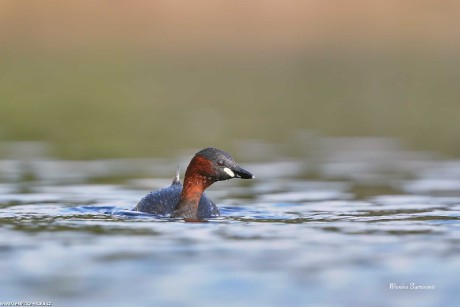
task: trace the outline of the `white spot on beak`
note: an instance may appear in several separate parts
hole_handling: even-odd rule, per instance
[[[226,167],[223,169],[230,177],[235,177],[235,176],[234,172],[230,169]]]

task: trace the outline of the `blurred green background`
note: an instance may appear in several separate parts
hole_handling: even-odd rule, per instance
[[[328,136],[387,136],[401,138],[417,149],[433,150],[452,156],[460,155],[460,5],[454,1],[359,1],[327,3],[323,1],[218,1],[197,1],[190,3],[175,1],[47,1],[25,2],[3,0],[0,5],[0,139],[4,141],[41,140],[52,143],[56,156],[69,158],[138,157],[165,155],[186,148],[212,146],[227,148],[237,140],[261,140],[269,142],[282,142],[300,131],[309,130]]]

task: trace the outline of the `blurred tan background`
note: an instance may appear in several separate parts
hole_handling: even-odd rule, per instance
[[[159,155],[189,147],[228,146],[239,140],[253,139],[281,143],[307,130],[329,136],[388,136],[401,138],[416,148],[435,150],[451,155],[460,155],[460,122],[457,115],[460,109],[460,3],[456,1],[116,1],[27,1],[1,0],[0,5],[0,138],[5,141],[26,140],[45,140],[53,144],[56,154],[63,157],[82,158]]]

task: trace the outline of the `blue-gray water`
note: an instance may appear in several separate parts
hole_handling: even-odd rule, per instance
[[[236,144],[231,152],[242,166],[257,175],[253,181],[234,180],[212,185],[207,193],[221,209],[222,216],[205,223],[187,223],[162,219],[129,211],[146,192],[169,185],[178,162],[183,170],[196,150],[184,150],[184,156],[167,158],[72,161],[53,159],[43,144],[27,143],[5,144],[0,166],[0,302],[52,302],[54,306],[90,306],[99,305],[122,306],[363,306],[460,306],[460,161],[441,157],[433,153],[410,151],[396,139],[325,139],[316,140],[315,146],[297,148],[293,155],[280,144],[247,141]],[[412,284],[432,289],[411,289]],[[392,284],[400,287],[409,289],[390,289]]]

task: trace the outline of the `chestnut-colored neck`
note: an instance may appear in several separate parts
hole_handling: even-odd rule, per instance
[[[178,217],[192,219],[201,219],[198,215],[198,209],[199,203],[205,189],[211,185],[214,181],[211,177],[203,174],[212,174],[212,167],[210,162],[205,158],[201,156],[195,156],[190,163],[186,170],[183,187],[179,201],[173,213],[172,217]]]

